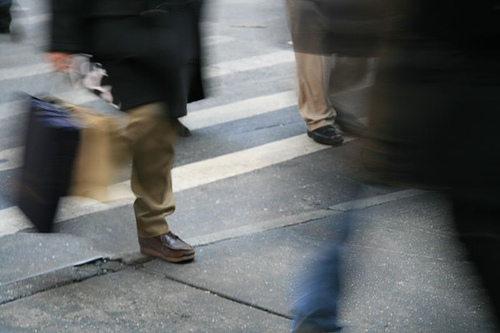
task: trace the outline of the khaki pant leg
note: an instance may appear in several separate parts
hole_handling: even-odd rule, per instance
[[[330,81],[330,75],[333,57],[329,56],[312,54],[299,53],[295,53],[297,73],[297,83],[298,105],[299,113],[306,123],[307,129],[311,131],[324,126],[333,124],[335,119],[336,114],[329,99],[328,89]]]
[[[171,174],[171,169],[174,157],[174,146],[176,135],[174,128],[174,121],[164,117],[164,103],[153,103],[136,108],[128,112],[129,121],[126,130],[126,137],[129,143],[132,156],[132,167],[131,186],[136,198],[134,205],[137,227],[139,237],[152,237],[169,232],[169,227],[164,218],[175,211],[175,202],[172,189]]]

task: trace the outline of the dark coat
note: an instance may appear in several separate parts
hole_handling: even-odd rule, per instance
[[[377,54],[380,39],[386,29],[397,17],[398,10],[388,7],[385,0],[286,0],[287,9],[289,16],[289,24],[295,51],[305,53],[317,53],[332,54],[336,53],[348,56],[373,56]]]
[[[171,0],[167,2],[159,0],[52,0],[53,17],[50,50],[73,53],[85,53],[93,56],[92,60],[101,63],[109,76],[104,84],[112,86],[112,93],[121,109],[126,110],[149,103],[161,101],[166,103],[169,117],[181,117],[186,115],[186,103],[204,98],[201,79],[201,58],[199,25],[201,6],[201,0]]]
[[[365,144],[364,162],[382,179],[399,185],[429,188],[451,188],[469,201],[475,201],[493,206],[500,206],[498,191],[500,187],[500,133],[498,126],[500,119],[500,66],[498,62],[500,35],[500,10],[493,8],[489,2],[442,1],[426,0],[415,0],[415,10],[407,14],[408,26],[404,34],[399,30],[393,31],[387,36],[380,59],[375,84],[372,90],[373,99],[370,105],[370,134]]]

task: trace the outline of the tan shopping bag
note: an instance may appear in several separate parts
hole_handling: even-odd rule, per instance
[[[119,117],[110,116],[97,113],[90,109],[59,101],[58,103],[68,109],[81,124],[80,143],[73,170],[72,180],[69,195],[89,198],[100,201],[106,201],[110,200],[109,193],[109,188],[114,182],[118,171],[127,159],[127,151],[125,142],[123,139],[121,122]]]

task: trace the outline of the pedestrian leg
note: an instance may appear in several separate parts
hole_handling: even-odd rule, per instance
[[[131,148],[132,158],[132,166],[131,187],[136,197],[134,208],[141,253],[154,256],[170,262],[182,262],[194,259],[195,252],[193,248],[171,232],[165,218],[175,212],[175,202],[172,189],[171,170],[174,157],[174,145],[178,130],[175,119],[170,119],[166,117],[163,103],[154,103],[129,110],[129,121],[126,131],[126,137]]]
[[[298,110],[301,116],[306,123],[307,130],[312,131],[325,126],[334,124],[336,114],[330,102],[328,94],[328,89],[330,82],[330,74],[332,66],[332,56],[300,53],[296,52],[295,55],[296,60],[297,78]]]
[[[128,112],[129,120],[126,131],[126,136],[131,149],[132,161],[132,170],[131,185],[136,198],[134,206],[139,237],[153,237],[169,232],[169,227],[164,218],[175,211],[175,203],[173,194],[170,170],[173,163],[175,135],[170,120],[163,115],[163,103],[154,103],[133,109]]]

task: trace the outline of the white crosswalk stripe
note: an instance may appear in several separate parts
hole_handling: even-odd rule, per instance
[[[292,63],[294,60],[294,52],[287,50],[242,59],[219,63],[219,64],[210,65],[207,67],[205,76],[209,78],[249,71],[256,70],[277,65],[288,63]]]
[[[194,130],[200,128],[212,126],[223,123],[252,117],[260,115],[296,105],[295,91],[286,91],[286,92],[265,96],[250,99],[221,106],[214,107],[200,111],[191,113],[183,119],[183,123],[189,128]]]

